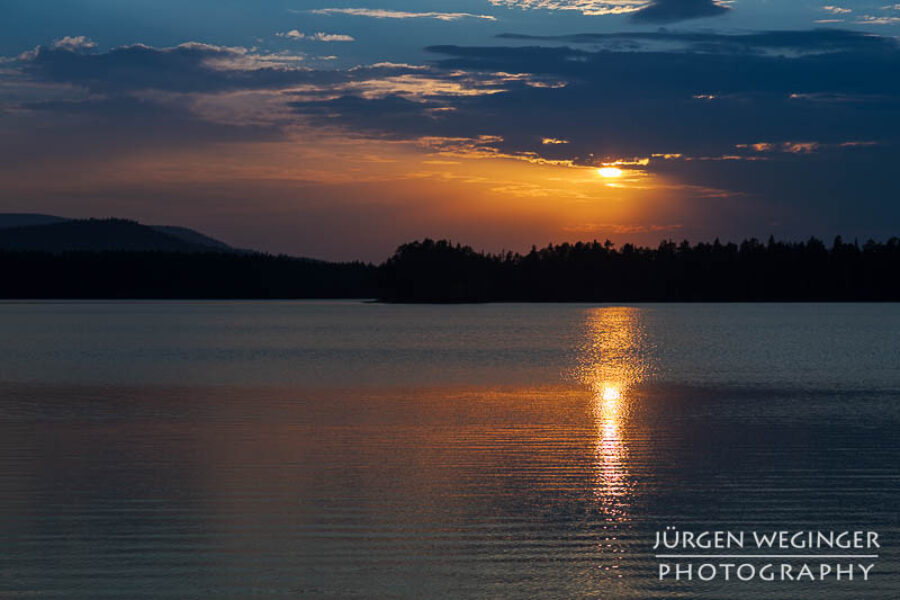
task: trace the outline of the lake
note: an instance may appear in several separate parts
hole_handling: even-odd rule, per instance
[[[0,598],[315,598],[486,598],[699,599],[814,598],[895,599],[900,592],[900,304],[487,305],[405,306],[346,301],[317,302],[7,302],[0,310]],[[688,531],[877,531],[881,545],[868,580],[765,581],[660,579],[655,536],[669,526]],[[799,565],[808,559],[779,559]]]

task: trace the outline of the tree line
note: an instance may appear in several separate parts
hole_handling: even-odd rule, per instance
[[[752,238],[739,243],[698,243],[663,241],[655,249],[626,244],[619,249],[609,241],[552,244],[542,249],[534,247],[526,254],[513,253],[489,254],[445,241],[426,240],[403,245],[379,270],[379,290],[382,300],[400,302],[478,302],[511,301],[547,302],[730,301],[900,301],[900,239],[894,237],[885,242],[848,243],[837,237],[830,248],[815,237],[803,242],[780,242],[771,237],[766,244]]]
[[[487,253],[447,241],[423,240],[401,245],[391,258],[378,266],[361,262],[337,263],[266,254],[137,252],[67,252],[61,253],[0,251],[0,298],[260,298],[374,298],[387,302],[435,303],[498,302],[835,301],[900,301],[900,239],[848,243],[837,237],[830,247],[818,239],[796,242],[746,240],[740,243],[697,243],[664,241],[654,248],[600,241],[554,244],[525,253]]]

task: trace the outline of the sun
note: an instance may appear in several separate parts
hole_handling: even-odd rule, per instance
[[[623,171],[616,167],[603,167],[596,170],[601,177],[608,178],[617,178],[623,176]]]

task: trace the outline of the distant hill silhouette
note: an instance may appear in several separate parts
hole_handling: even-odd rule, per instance
[[[78,251],[89,251],[93,252],[114,251],[145,252],[149,251],[186,253],[203,252],[235,252],[227,244],[186,228],[166,226],[147,226],[133,221],[118,219],[67,220],[46,215],[0,215],[0,223],[20,225],[0,227],[0,249],[20,251],[40,251],[54,253]]]
[[[32,213],[0,213],[0,229],[19,227],[25,227],[39,225],[46,225],[70,220],[65,218],[51,215]]]
[[[235,249],[221,241],[185,227],[157,225],[150,225],[151,228],[156,231],[179,239],[188,243],[222,251],[235,251]]]
[[[220,241],[188,228],[173,226],[149,226],[123,219],[93,219],[77,220],[38,214],[0,214],[0,298],[111,298],[115,299],[214,298],[323,298],[374,297],[376,266],[359,263],[336,263],[235,249]]]

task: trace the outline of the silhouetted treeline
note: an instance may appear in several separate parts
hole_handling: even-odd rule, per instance
[[[740,244],[663,242],[656,248],[645,248],[627,244],[617,249],[610,241],[553,245],[540,249],[534,248],[528,253],[485,254],[450,242],[426,240],[403,245],[379,270],[379,299],[392,302],[479,302],[502,301],[564,302],[679,301],[900,301],[900,240],[892,238],[886,242],[845,243],[838,236],[830,248],[816,238],[800,243],[748,240]]]
[[[375,266],[359,263],[331,263],[306,259],[258,254],[210,253],[128,252],[121,251],[49,253],[0,251],[0,298],[135,298],[159,299],[168,298],[252,298],[265,299],[288,298],[354,298],[375,296]]]
[[[526,253],[487,254],[450,242],[426,240],[402,245],[391,258],[378,267],[362,263],[336,263],[264,254],[148,252],[69,252],[59,253],[0,251],[0,298],[377,298],[389,302],[480,302],[503,301],[561,302],[690,301],[900,301],[900,239],[892,238],[886,242],[845,243],[838,237],[830,247],[816,239],[798,243],[747,240],[739,244],[662,242],[656,249],[596,242],[553,245]]]

